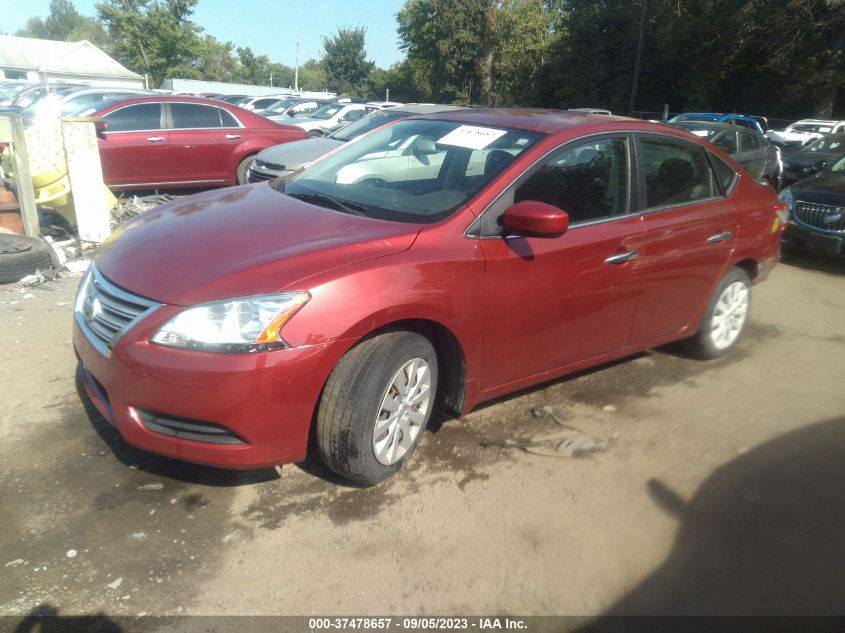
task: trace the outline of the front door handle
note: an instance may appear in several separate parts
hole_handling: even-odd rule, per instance
[[[629,251],[612,256],[605,259],[605,263],[610,264],[621,264],[630,261],[639,257],[639,251]]]
[[[225,135],[225,138],[229,140],[240,139],[241,137],[240,135],[232,134],[229,134]]]
[[[165,137],[156,136],[152,136],[145,139],[149,142],[153,142],[153,143],[165,141]]]
[[[731,239],[733,235],[732,231],[726,231],[709,237],[707,240],[708,242],[715,243],[725,241]]]

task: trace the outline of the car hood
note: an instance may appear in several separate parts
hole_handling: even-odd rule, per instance
[[[345,143],[343,141],[322,137],[318,138],[301,140],[277,145],[264,150],[257,155],[256,159],[282,166],[287,170],[296,170],[304,164],[313,161]]]
[[[192,305],[200,302],[279,291],[315,274],[357,262],[400,252],[410,247],[423,225],[368,219],[309,204],[281,194],[265,183],[260,183],[199,194],[166,204],[146,212],[117,229],[101,247],[95,263],[100,272],[117,285],[131,292],[161,302],[179,305]]]
[[[829,162],[841,156],[843,152],[827,152],[796,150],[785,153],[783,158],[785,162],[791,165],[804,166],[813,166],[820,161],[824,160]]]
[[[317,119],[310,117],[292,117],[285,124],[296,126],[307,131],[326,128],[336,123],[336,121],[329,119]]]
[[[805,201],[845,206],[845,174],[824,171],[792,185],[790,189],[796,198]]]

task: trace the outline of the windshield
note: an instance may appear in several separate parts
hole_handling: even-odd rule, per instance
[[[330,138],[346,142],[358,137],[383,125],[410,116],[408,112],[399,112],[388,110],[379,110],[372,113],[351,124],[346,126],[330,135]]]
[[[265,110],[275,112],[282,112],[291,105],[292,105],[298,100],[291,98],[285,98],[274,102],[267,106],[266,106]]]
[[[815,124],[793,124],[789,129],[794,132],[825,133],[829,133],[832,127],[823,125]]]
[[[845,156],[832,165],[829,170],[834,173],[841,173],[845,174]]]
[[[276,184],[277,190],[292,197],[340,211],[373,218],[412,223],[431,223],[447,217],[468,201],[521,154],[543,137],[537,133],[427,119],[408,119],[375,131],[289,178]]]
[[[336,103],[332,103],[323,106],[309,115],[309,118],[313,118],[323,120],[327,120],[331,118],[344,107],[344,104]]]
[[[803,151],[812,152],[832,152],[840,150],[845,152],[845,136],[828,136],[816,140],[803,148]]]

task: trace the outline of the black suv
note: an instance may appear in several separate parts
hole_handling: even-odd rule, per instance
[[[780,194],[780,199],[789,205],[789,224],[783,235],[784,246],[792,246],[829,255],[845,255],[845,158],[841,158],[822,171],[793,185],[782,190]]]

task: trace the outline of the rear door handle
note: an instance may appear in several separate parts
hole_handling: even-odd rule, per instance
[[[732,231],[727,231],[709,237],[707,240],[708,242],[715,243],[725,241],[731,239],[733,235]]]
[[[225,138],[229,140],[240,139],[241,137],[240,135],[232,134],[229,134],[225,135]]]
[[[152,136],[145,139],[149,142],[154,142],[152,143],[165,141],[165,137],[156,136]]]
[[[630,261],[639,257],[639,251],[629,251],[612,256],[605,259],[605,263],[610,264],[621,264]]]

